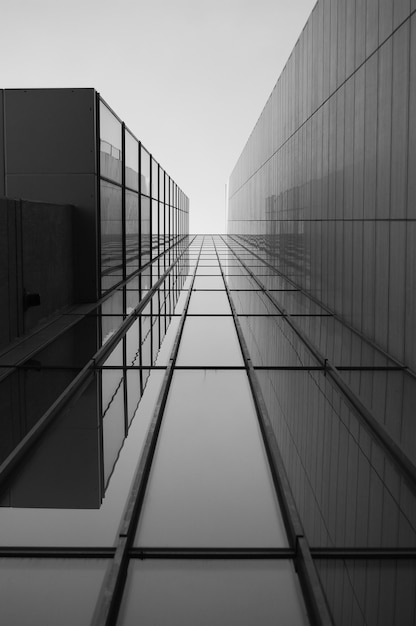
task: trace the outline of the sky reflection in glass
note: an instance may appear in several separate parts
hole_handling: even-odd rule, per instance
[[[184,366],[200,365],[205,366],[219,366],[223,365],[242,366],[243,360],[232,317],[204,317],[190,317],[186,320],[183,333],[177,361],[177,365]]]
[[[247,377],[244,371],[198,371],[175,372],[167,403],[164,418],[139,528],[136,545],[147,546],[229,546],[277,547],[286,546],[287,542],[261,438]]]
[[[168,624],[174,626],[198,626],[225,625],[252,626],[256,624],[263,626],[281,624],[287,626],[303,626],[309,624],[298,581],[291,563],[285,560],[273,561],[191,561],[135,560],[130,562],[124,601],[118,623],[124,626],[140,623],[146,626],[152,624]]]

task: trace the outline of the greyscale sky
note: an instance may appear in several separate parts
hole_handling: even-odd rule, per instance
[[[225,185],[239,155],[317,0],[116,0],[0,0],[0,88],[65,87],[94,87],[175,180],[191,200],[190,231],[196,233],[225,233]]]

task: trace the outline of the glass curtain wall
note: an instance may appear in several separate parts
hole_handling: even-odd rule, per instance
[[[416,138],[416,15],[413,3],[392,1],[318,0],[265,106],[229,179],[229,250],[240,263],[231,279],[242,328],[269,412],[296,503],[334,620],[341,624],[414,623],[415,540],[416,440],[415,422],[416,374],[416,278],[414,256],[416,245],[416,189],[415,184]]]
[[[161,263],[167,269],[152,287],[143,288],[139,274],[115,288],[98,303],[79,313],[69,311],[60,317],[61,331],[56,339],[37,351],[29,350],[30,354],[12,369],[4,365],[0,368],[1,440],[0,476],[0,591],[3,622],[10,624],[87,624],[91,622],[105,573],[114,555],[114,541],[146,434],[168,357],[161,345],[171,323],[175,334],[175,309],[189,271],[188,238],[177,243],[173,264]],[[135,223],[128,232],[136,238],[137,229]]]
[[[160,258],[161,263],[155,264],[147,279],[143,273],[143,284],[153,283],[165,270],[174,258],[172,244],[187,233],[188,217],[178,220],[177,213],[188,213],[189,209],[188,199],[155,159],[125,126],[102,99],[98,96],[99,124],[100,200],[100,255],[101,289],[103,295],[121,282],[153,261]],[[170,249],[172,253],[165,257],[164,252]]]

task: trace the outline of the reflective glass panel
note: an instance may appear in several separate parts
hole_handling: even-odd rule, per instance
[[[215,266],[198,266],[197,272],[197,276],[210,275],[220,276],[221,274],[218,264],[215,268]]]
[[[220,290],[224,289],[224,282],[221,276],[199,276],[197,275],[193,284],[194,289],[213,289]]]
[[[380,624],[394,624],[413,625],[416,612],[416,559],[388,559],[349,559],[345,560],[335,559],[327,560],[318,558],[315,562],[322,585],[325,592],[332,615],[336,624],[348,623],[362,625],[378,626]]]
[[[101,180],[101,263],[102,285],[103,292],[107,290],[123,278],[123,257],[122,224],[122,192],[120,188]]]
[[[125,235],[126,269],[126,274],[127,276],[139,268],[139,200],[138,195],[126,190],[125,193]]]
[[[139,188],[139,145],[137,140],[127,131],[125,131],[125,185],[137,191]]]
[[[367,547],[416,547],[416,497],[411,487],[366,426],[355,414],[330,380],[321,371],[289,371],[257,370],[257,375],[277,440],[286,442],[281,450],[292,491],[308,541],[311,546]]]
[[[36,443],[20,465],[18,471],[13,473],[2,486],[0,507],[13,507],[24,515],[24,509],[35,508],[64,509],[75,508],[99,508],[103,496],[100,467],[102,460],[98,400],[98,377],[94,377],[77,402],[75,410],[71,407],[58,416]],[[57,384],[63,372],[46,370],[43,377],[37,376],[34,381],[37,391],[37,396],[27,391],[25,395],[27,404],[8,403],[4,387],[2,393],[1,450],[3,455],[10,453],[43,413],[63,390]],[[15,386],[18,381],[5,379],[2,384],[9,382],[9,399],[12,400],[18,389],[22,390],[28,372],[15,372],[23,375],[19,386]],[[8,510],[0,509],[0,528],[7,527]],[[9,538],[1,537],[0,544],[5,540],[13,542],[13,532]],[[32,537],[28,534],[27,543],[31,543]]]
[[[104,476],[105,486],[107,486],[109,479],[119,455],[126,434],[125,429],[124,389],[124,379],[122,371],[113,370],[119,377],[119,382],[107,405],[103,405],[103,420],[102,424],[104,471]],[[103,387],[104,385],[105,373],[110,370],[103,371]]]
[[[190,314],[227,314],[231,315],[231,310],[226,292],[224,291],[193,291],[191,297],[188,312]]]
[[[145,148],[141,145],[141,193],[150,196],[150,155]]]
[[[140,208],[141,230],[141,266],[143,266],[150,261],[150,256],[151,244],[150,221],[150,201],[148,197],[142,195],[140,201],[141,201]]]
[[[152,174],[152,198],[157,199],[158,199],[158,195],[159,191],[158,186],[158,182],[159,178],[158,174],[159,170],[159,166],[157,162],[152,158],[151,160]]]
[[[147,382],[145,390],[130,427],[128,436],[124,441],[121,453],[113,470],[104,497],[102,479],[104,472],[97,408],[97,380],[93,381],[77,400],[58,415],[53,425],[49,427],[39,443],[35,447],[17,475],[10,480],[2,497],[0,511],[0,546],[113,546],[133,475],[148,429],[163,378],[164,371],[153,371]]]
[[[71,626],[75,624],[89,624],[93,614],[98,595],[108,563],[106,559],[93,559],[7,558],[0,558],[0,591],[1,619],[3,624],[25,626],[56,624]]]
[[[101,175],[117,182],[121,183],[122,179],[122,126],[120,122],[102,101],[100,101],[100,171]]]
[[[165,410],[163,421],[135,543],[142,546],[225,546],[279,547],[288,545],[263,445],[247,377],[245,371],[175,371]]]
[[[177,364],[182,365],[234,365],[243,366],[243,360],[232,316],[228,317],[188,317],[185,324],[178,355]]]
[[[305,345],[283,317],[275,316],[266,317],[246,316],[240,316],[239,320],[253,364],[257,366],[317,366],[318,362],[313,357]]]
[[[276,561],[182,561],[150,560],[146,561],[130,560],[129,569],[124,596],[118,623],[125,626],[139,623],[145,626],[152,624],[170,624],[174,626],[200,626],[225,625],[252,626],[256,624],[263,626],[281,624],[287,626],[303,626],[309,624],[299,584],[291,562],[282,560]]]

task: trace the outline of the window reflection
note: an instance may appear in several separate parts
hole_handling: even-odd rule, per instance
[[[121,189],[105,181],[101,181],[101,261],[102,283],[102,290],[106,291],[123,279],[123,251],[122,228],[122,202]]]
[[[125,194],[125,243],[126,265],[126,274],[127,276],[139,268],[139,202],[138,195],[126,190]]]
[[[287,540],[264,449],[246,373],[238,371],[197,371],[175,372],[170,390],[159,441],[135,544],[141,546],[231,546],[246,547],[273,546],[280,547],[287,546]]]
[[[101,100],[100,102],[100,171],[101,175],[114,181],[121,183],[122,177],[122,125]]]
[[[125,182],[126,186],[134,190],[138,191],[139,187],[139,145],[137,140],[127,131],[125,133]]]
[[[190,626],[196,623],[205,626],[216,624],[237,624],[241,626],[283,624],[297,626],[306,626],[309,622],[298,582],[291,563],[287,561],[272,562],[268,561],[188,561],[172,560],[142,561],[130,560],[126,589],[119,619],[119,624],[128,625],[140,622],[146,624],[155,623],[162,624],[169,623]]]
[[[141,147],[141,193],[150,196],[150,155],[142,145]]]

